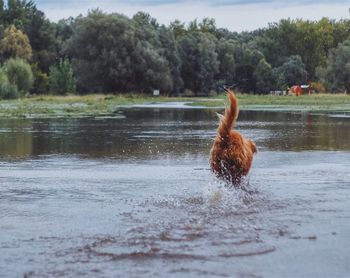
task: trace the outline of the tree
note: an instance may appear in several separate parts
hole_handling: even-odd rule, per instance
[[[25,30],[30,40],[32,46],[33,52],[33,58],[34,62],[37,62],[40,69],[45,72],[48,72],[49,68],[56,60],[59,56],[60,49],[58,40],[56,38],[56,31],[55,24],[50,23],[42,12],[34,10],[32,15],[30,19],[30,23],[24,27]]]
[[[114,90],[117,85],[121,91],[127,91],[129,88],[129,83],[132,79],[132,67],[130,55],[135,43],[133,30],[129,28],[131,22],[125,16],[113,15],[108,16],[98,10],[94,10],[89,13],[87,17],[78,18],[75,23],[73,36],[67,41],[66,54],[72,58],[72,63],[75,74],[76,74],[78,90],[85,92],[109,92]]]
[[[205,18],[198,24],[200,32],[209,33],[213,35],[216,35],[217,30],[216,25],[215,19],[211,18]]]
[[[75,93],[75,79],[73,75],[73,70],[69,61],[66,57],[65,59],[60,59],[59,63],[56,65],[50,67],[50,69],[49,80],[48,78],[50,93],[54,94],[63,95],[71,93]]]
[[[132,61],[134,76],[132,87],[135,87],[137,91],[145,92],[149,92],[155,89],[159,89],[164,92],[170,92],[173,85],[167,60],[163,57],[148,43],[139,41],[136,46],[132,54]]]
[[[5,21],[9,24],[13,24],[17,26],[15,27],[21,28],[26,25],[29,21],[28,16],[33,9],[35,9],[35,5],[33,1],[19,0],[8,0],[7,7],[7,8],[4,12]]]
[[[31,68],[29,64],[23,60],[19,59],[15,59],[11,58],[5,62],[3,67],[6,74],[8,78],[10,84],[17,86],[19,92],[22,94],[28,93],[31,89],[33,85],[34,80],[33,75]]]
[[[220,82],[224,84],[231,85],[238,81],[235,80],[236,72],[236,68],[237,66],[235,57],[235,53],[237,42],[231,39],[229,40],[224,39],[220,39],[218,42],[217,49],[219,65],[219,71],[216,77],[216,79]]]
[[[10,83],[8,79],[7,75],[3,68],[0,68],[0,99],[13,99],[18,97],[19,96],[17,86]]]
[[[50,21],[45,18],[45,14],[37,9],[34,1],[20,0],[9,0],[7,6],[4,10],[3,15],[4,26],[14,25],[28,36],[32,49],[33,55],[32,59],[36,64],[37,62],[40,69],[47,72],[51,64],[53,64],[59,51],[55,36],[55,24],[50,23]]]
[[[305,65],[304,65],[300,56],[296,55],[288,58],[278,70],[283,76],[285,82],[288,86],[299,85],[303,84],[307,82],[307,73],[305,69]]]
[[[215,37],[209,34],[196,31],[194,32],[190,32],[179,39],[179,50],[182,63],[182,77],[184,81],[184,88],[192,91],[196,95],[209,94],[210,90],[215,89],[215,76],[219,70],[219,64],[216,51]]]
[[[326,81],[329,88],[332,92],[347,91],[345,92],[350,93],[350,38],[343,43],[339,44],[337,48],[331,50],[329,56],[327,63],[327,66],[324,72],[324,75],[321,75]]]
[[[266,59],[273,67],[277,67],[281,65],[286,57],[297,54],[295,51],[295,45],[298,40],[297,36],[297,32],[295,23],[290,19],[284,19],[277,23],[271,23],[268,28],[262,30],[261,34],[257,36],[256,40],[258,48],[262,51]]]
[[[235,82],[237,87],[241,90],[245,92],[256,92],[256,82],[254,78],[254,72],[261,59],[264,59],[264,55],[258,50],[250,47],[244,43],[240,43],[242,44],[237,45],[235,49],[236,72],[235,77]]]
[[[39,69],[38,64],[39,63],[32,63],[31,66],[34,78],[34,83],[31,92],[37,94],[47,94],[48,92],[48,74]]]
[[[268,62],[274,67],[279,67],[284,63],[285,59],[296,54],[300,56],[308,74],[308,79],[315,79],[316,67],[325,66],[328,54],[330,49],[335,47],[346,39],[348,35],[348,30],[350,30],[350,20],[341,20],[336,22],[327,18],[323,18],[319,21],[299,20],[284,19],[277,23],[270,24],[269,28],[261,30],[256,32],[255,40],[259,49],[263,52]]]
[[[272,74],[274,81],[275,86],[274,88],[278,90],[287,90],[290,86],[290,84],[288,84],[283,73],[281,72],[279,67],[272,69]]]
[[[162,45],[163,51],[164,56],[168,62],[173,85],[172,86],[171,95],[178,95],[183,88],[183,81],[181,75],[181,70],[182,62],[179,53],[178,47],[175,38],[174,33],[170,30],[164,26],[159,27],[159,38]]]
[[[152,29],[156,29],[160,26],[159,25],[156,19],[151,17],[151,15],[147,13],[138,11],[133,17],[133,21],[137,22],[140,26],[149,27]]]
[[[137,42],[136,47],[131,56],[133,60],[133,65],[136,78],[135,82],[138,83],[138,91],[151,91],[154,89],[159,89],[164,93],[173,93],[174,83],[173,77],[177,78],[176,67],[178,67],[176,57],[172,57],[176,50],[174,45],[170,45],[164,46],[164,31],[163,34],[163,41],[161,34],[161,28],[155,19],[146,13],[139,12],[133,17],[133,21],[135,36]],[[167,58],[172,59],[171,63]],[[167,49],[166,47],[171,47]]]
[[[76,74],[78,87],[81,91],[90,92],[127,92],[134,91],[149,92],[153,89],[160,89],[161,91],[170,92],[173,85],[168,61],[165,57],[164,52],[159,37],[156,24],[147,21],[147,16],[140,14],[133,21],[122,15],[116,14],[105,14],[98,10],[90,11],[87,17],[77,19],[74,28],[74,33],[67,45],[67,54],[72,57],[73,67]]]
[[[0,42],[0,54],[3,60],[10,58],[17,58],[22,59],[28,61],[32,58],[32,49],[28,37],[22,31],[17,29],[13,24],[5,30],[3,39]]]
[[[187,31],[186,30],[185,25],[184,23],[179,21],[180,20],[176,20],[172,22],[171,22],[169,26],[169,28],[173,33],[175,37],[175,39],[177,39],[185,35]]]
[[[259,93],[267,93],[273,89],[275,89],[275,84],[276,82],[271,65],[267,63],[265,59],[261,59],[254,72],[254,77],[256,81],[256,91]]]
[[[327,27],[319,28],[319,23],[314,22],[310,21],[298,20],[295,22],[296,28],[296,33],[297,39],[295,43],[294,50],[291,54],[295,55],[296,54],[300,56],[303,63],[308,74],[308,79],[315,79],[315,70],[317,66],[325,64],[327,56],[327,52],[328,48],[332,43],[332,39],[329,35],[329,31]]]
[[[2,0],[0,0],[0,24],[4,24],[4,9],[5,9],[4,5],[4,1]]]
[[[74,28],[75,20],[73,17],[69,17],[68,19],[63,19],[59,20],[57,24],[55,25],[56,33],[56,38],[55,38],[60,49],[62,49],[64,46],[65,42],[67,42],[72,36],[74,32]]]

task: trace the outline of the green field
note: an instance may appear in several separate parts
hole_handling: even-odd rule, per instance
[[[223,108],[227,102],[226,96],[222,95],[214,98],[187,98],[179,97],[175,98],[165,97],[153,97],[136,94],[130,94],[126,95],[98,95],[76,96],[67,96],[63,97],[55,96],[42,96],[30,97],[17,100],[6,100],[0,101],[0,118],[31,118],[86,117],[97,117],[114,115],[120,106],[129,106],[135,104],[142,104],[162,102],[186,102],[186,105],[192,106],[213,107]],[[298,111],[305,112],[309,111],[316,112],[350,112],[350,95],[338,94],[306,95],[301,97],[289,96],[268,96],[239,94],[238,97],[240,108],[248,110],[289,111]]]

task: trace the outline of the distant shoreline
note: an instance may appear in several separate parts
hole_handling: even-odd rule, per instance
[[[68,96],[39,96],[24,98],[17,100],[4,100],[0,101],[0,118],[69,118],[115,116],[118,119],[118,110],[121,108],[156,108],[179,109],[197,108],[200,109],[208,108],[213,109],[224,109],[226,101],[225,95],[210,98],[178,97],[157,97],[134,94],[128,94],[126,95],[94,95],[78,96],[74,95]],[[238,94],[238,98],[241,110],[267,111],[284,112],[306,112],[329,113],[350,113],[350,96],[342,94],[322,94],[306,95],[301,97],[287,96],[255,95]]]

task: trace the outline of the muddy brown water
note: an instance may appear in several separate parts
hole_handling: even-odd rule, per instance
[[[229,189],[213,177],[208,168],[208,156],[217,123],[213,110],[201,109],[134,108],[121,110],[111,117],[72,119],[26,119],[0,120],[0,277],[260,277],[350,277],[350,118],[346,115],[319,115],[291,113],[241,111],[237,129],[257,143],[259,151],[247,182],[248,191]]]

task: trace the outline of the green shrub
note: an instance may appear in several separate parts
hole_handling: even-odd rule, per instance
[[[60,59],[59,63],[57,65],[53,66],[50,67],[49,81],[49,85],[50,93],[54,94],[63,95],[70,93],[75,93],[76,88],[76,84],[75,79],[73,75],[73,71],[70,63],[68,59]]]
[[[3,68],[5,73],[6,73],[9,83],[14,86],[17,86],[18,91],[20,94],[24,94],[29,92],[33,85],[34,79],[32,71],[30,65],[23,60],[19,59],[13,59],[11,58],[5,62]]]
[[[0,99],[11,99],[18,98],[19,96],[18,90],[16,85],[10,84],[10,83],[6,74],[3,69],[0,69]]]
[[[185,89],[182,95],[184,97],[194,97],[195,95],[196,94],[192,91],[188,89]]]
[[[209,96],[212,97],[216,97],[218,95],[217,91],[214,90],[210,90],[209,92]]]
[[[34,94],[47,94],[49,86],[48,85],[48,75],[44,72],[40,70],[37,63],[36,64],[32,64],[31,66],[34,77],[34,82],[33,87],[31,91]]]
[[[321,82],[312,82],[310,83],[311,89],[312,91],[316,93],[326,93],[326,90],[324,84]]]

